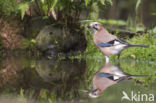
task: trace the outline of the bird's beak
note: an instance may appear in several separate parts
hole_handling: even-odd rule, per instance
[[[88,97],[95,98],[99,97],[91,93],[87,94],[90,96]]]
[[[97,90],[97,89],[93,87],[92,88],[88,95],[92,98],[97,98],[99,96],[94,94],[94,92],[98,91]]]
[[[86,27],[91,28],[91,26],[89,25]]]
[[[93,86],[90,92],[96,92],[98,89],[97,90],[96,86]]]

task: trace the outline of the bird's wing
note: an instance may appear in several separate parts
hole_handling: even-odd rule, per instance
[[[116,76],[115,75],[107,73],[100,72],[102,73],[97,73],[97,76],[101,78],[104,77],[108,78],[109,79],[114,81],[118,80],[120,78],[118,76],[115,77],[118,77],[118,79],[117,78],[113,78]]]
[[[113,40],[106,43],[104,43],[102,42],[98,43],[98,46],[103,47],[109,47],[114,45],[115,40]]]
[[[116,39],[116,40],[123,44],[129,45],[131,43],[129,43],[123,39],[119,38]]]
[[[121,44],[130,45],[128,42],[120,38],[116,38],[116,39],[110,41],[106,43],[101,42],[99,43],[98,44],[99,47],[107,47],[119,45]]]
[[[104,72],[100,73],[97,73],[97,76],[100,77],[105,77],[110,78],[108,77],[113,76],[107,73],[102,73]]]
[[[109,43],[99,43],[98,46],[103,47],[108,47],[113,46]]]

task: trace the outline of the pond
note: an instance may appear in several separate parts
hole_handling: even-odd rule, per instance
[[[151,102],[155,103],[156,89],[156,64],[155,62],[131,60],[130,59],[126,60],[121,60],[117,62],[114,61],[109,64],[105,64],[104,60],[100,58],[77,58],[79,59],[73,58],[60,58],[48,59],[45,57],[35,58],[27,56],[7,56],[0,60],[0,103],[121,103],[121,102],[125,103],[141,101],[142,102]],[[128,98],[124,99],[127,94]],[[134,74],[136,76],[130,76]]]

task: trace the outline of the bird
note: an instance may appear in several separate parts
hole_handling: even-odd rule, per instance
[[[123,50],[129,47],[143,47],[145,48],[150,46],[146,45],[142,45],[134,44],[129,43],[123,39],[120,38],[114,35],[113,35],[106,30],[99,22],[93,22],[89,24],[88,27],[88,28],[92,29],[93,33],[93,39],[94,43],[101,51],[105,56],[106,63],[109,63],[109,58],[112,54],[113,55],[117,54],[118,56],[118,60],[120,57],[120,55]]]
[[[120,83],[122,81],[137,77],[146,77],[149,75],[133,75],[123,72],[119,65],[115,66],[117,65],[112,65],[108,63],[109,64],[104,64],[104,66],[93,76],[92,83],[93,83],[92,86],[91,91],[90,89],[89,95],[90,97],[95,98],[99,97],[104,91],[105,90],[109,87],[116,84],[116,83]]]

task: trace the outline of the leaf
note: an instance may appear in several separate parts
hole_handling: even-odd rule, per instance
[[[85,5],[87,6],[89,1],[90,0],[85,0]]]
[[[42,3],[46,2],[44,1],[46,0],[41,0]]]
[[[31,43],[34,43],[35,45],[36,41],[35,39],[31,39]]]
[[[141,0],[137,0],[135,11],[136,10],[137,13],[140,3],[141,5]]]
[[[134,60],[136,57],[136,55],[135,54],[131,54],[130,57],[132,57]]]
[[[25,2],[20,4],[19,3],[18,9],[19,9],[21,13],[21,17],[23,20],[26,10],[27,10],[29,6],[29,2]]]
[[[53,5],[52,3],[52,8],[50,9],[53,9],[56,5],[58,1],[59,0],[54,0]]]
[[[156,14],[156,12],[152,12],[154,13],[152,13],[150,14],[155,16]]]
[[[107,0],[105,1],[111,5],[113,4],[112,0]]]
[[[104,5],[105,5],[105,0],[100,0],[101,4]]]

